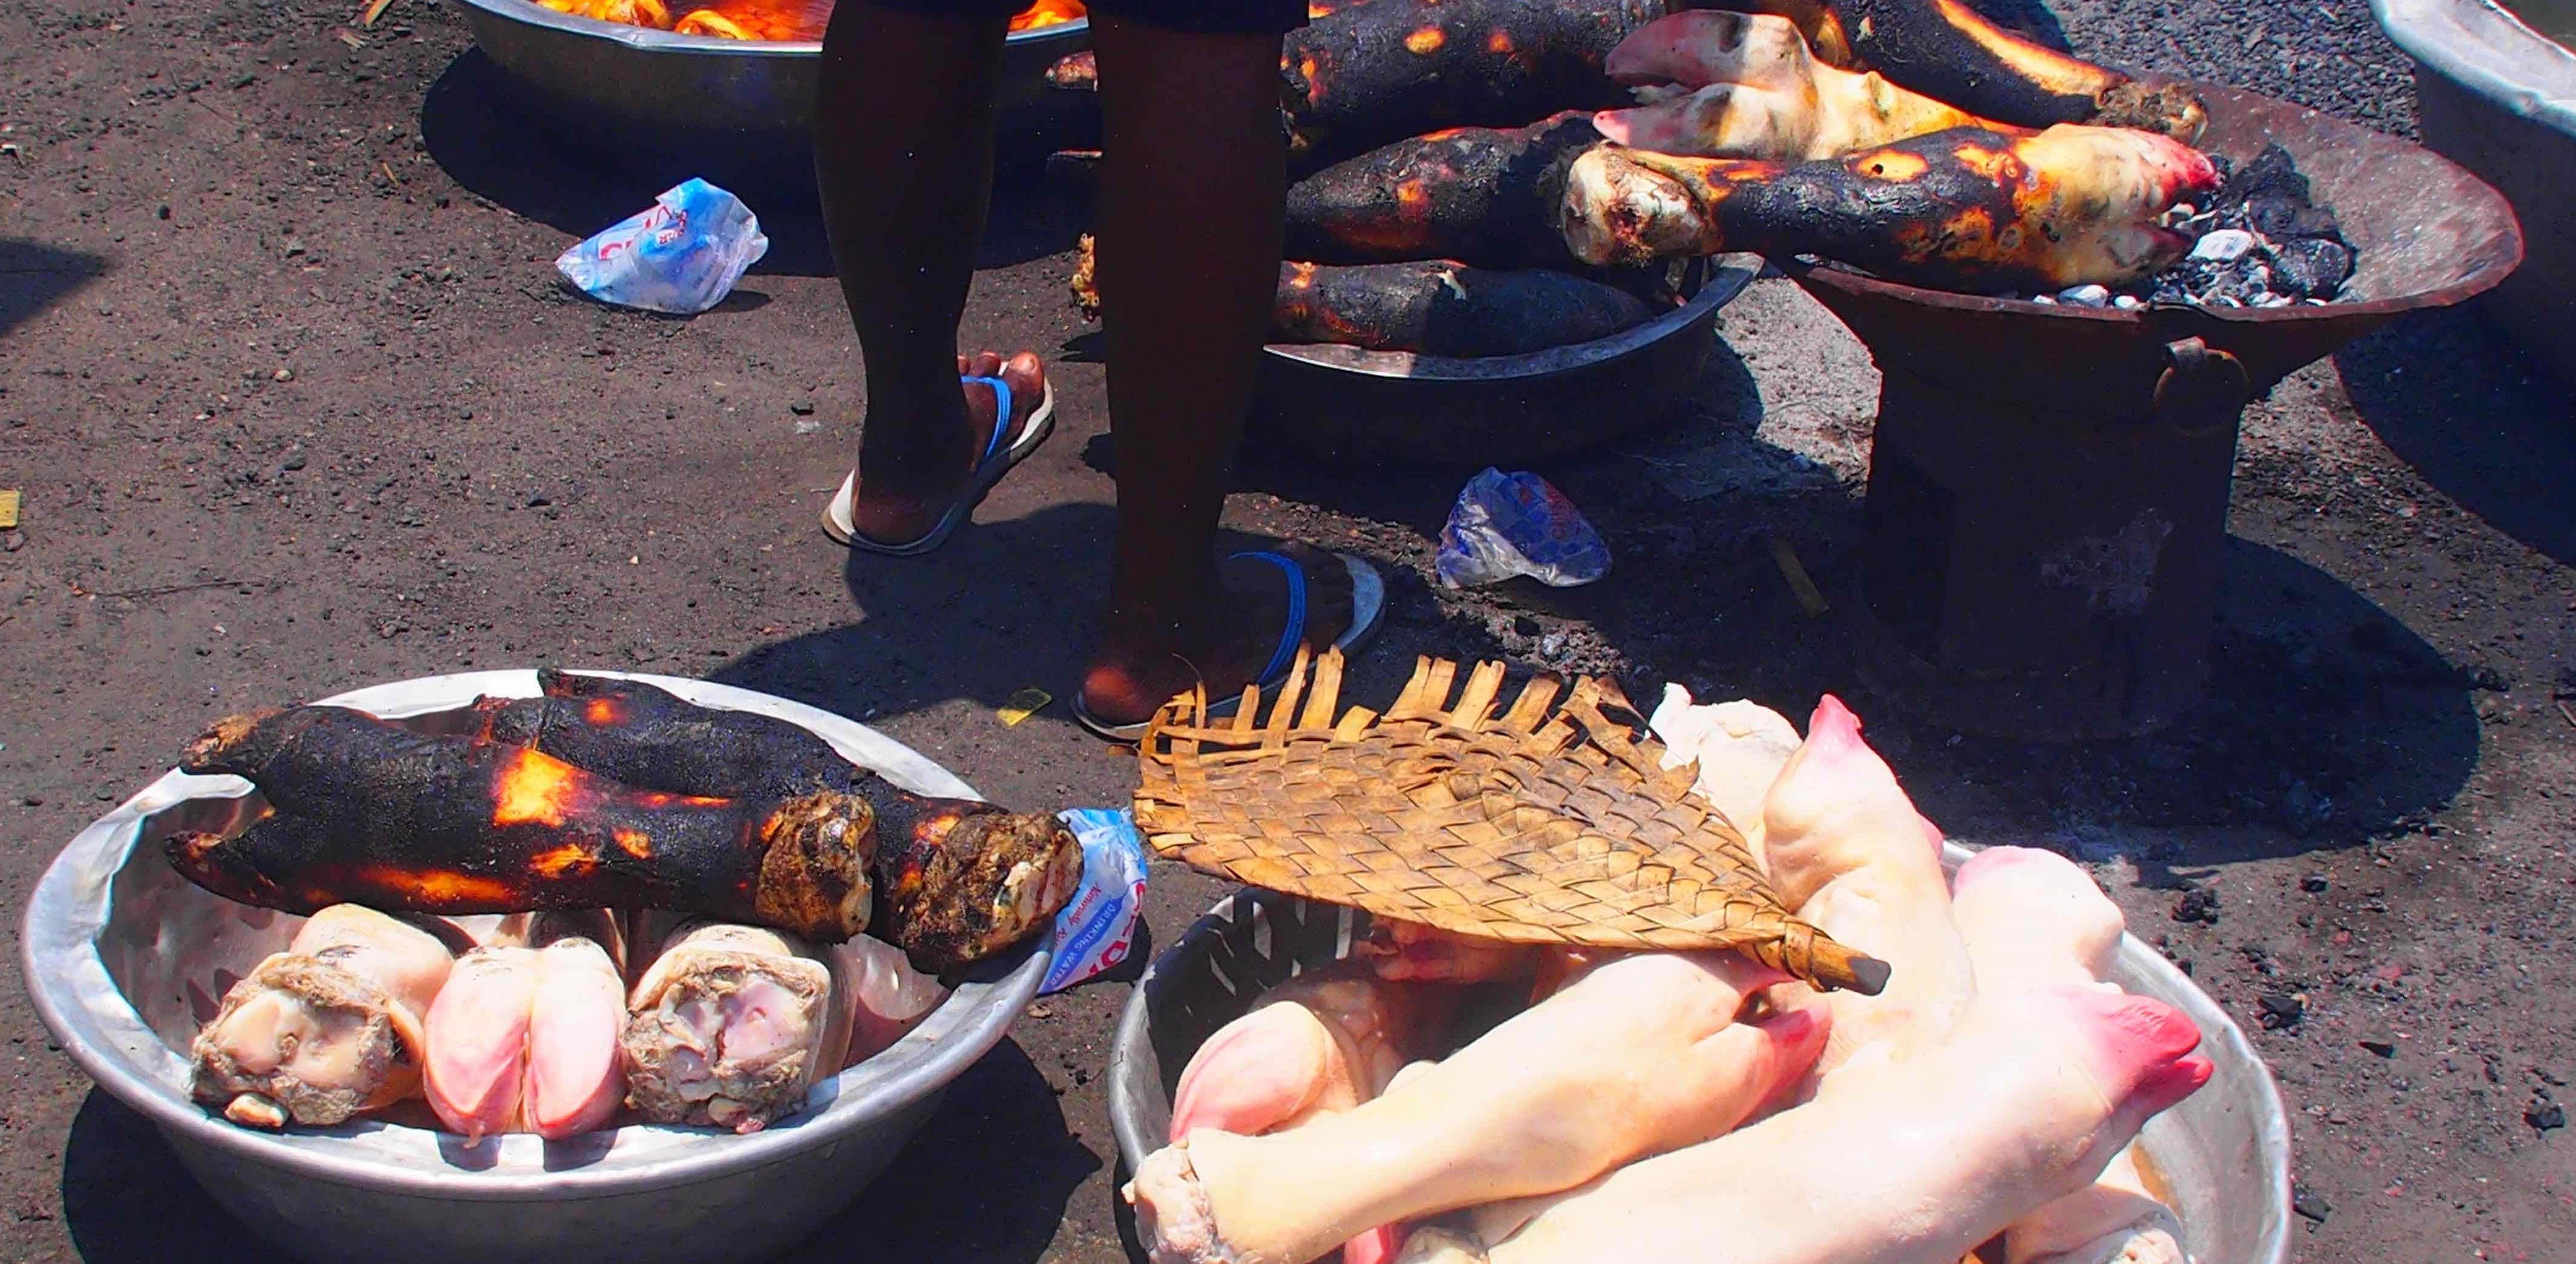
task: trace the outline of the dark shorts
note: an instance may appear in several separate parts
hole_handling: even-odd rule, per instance
[[[1090,12],[1149,26],[1192,33],[1259,35],[1281,34],[1304,27],[1308,20],[1307,0],[1085,0]],[[885,8],[917,14],[992,17],[1009,17],[1030,8],[1033,0],[868,0]]]

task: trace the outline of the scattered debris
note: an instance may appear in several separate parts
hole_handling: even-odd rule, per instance
[[[2301,880],[2301,889],[2306,892],[2314,894],[2327,892],[2330,888],[2330,881],[2326,875],[2320,874],[2309,874]]]
[[[2176,900],[2171,913],[2172,919],[2178,922],[2191,923],[2216,924],[2219,920],[2220,897],[2216,891],[2208,888],[2192,887],[2184,891]]]
[[[2533,1102],[2526,1108],[2523,1118],[2540,1135],[2565,1127],[2566,1119],[2563,1106],[2551,1099],[2546,1089],[2536,1089]]]
[[[1593,583],[1608,572],[1612,561],[1605,542],[1577,507],[1542,476],[1524,471],[1507,474],[1488,466],[1464,485],[1442,530],[1435,559],[1435,570],[1443,584],[1452,589],[1485,586],[1525,575],[1555,588]]]
[[[1805,614],[1811,619],[1829,611],[1829,604],[1803,565],[1793,546],[1785,539],[1775,535],[1768,538],[1769,551],[1781,573],[1791,588]]]
[[[1006,727],[1015,727],[1048,705],[1053,699],[1047,691],[1034,687],[1028,687],[1016,691],[997,712],[997,716]]]
[[[2398,1048],[2393,1041],[2364,1039],[2358,1042],[2361,1048],[2383,1059],[2393,1059]]]
[[[21,492],[16,489],[0,489],[0,530],[15,529],[19,524],[21,504]]]
[[[2258,999],[2261,1015],[2261,1025],[2267,1030],[2285,1030],[2294,1028],[2302,1022],[2306,1014],[2307,998],[2301,993],[2275,993],[2263,993]]]
[[[372,29],[373,25],[391,5],[392,0],[371,0],[359,17],[359,25],[363,28]]]
[[[2331,1213],[2331,1206],[2327,1201],[2303,1185],[2294,1184],[2292,1194],[2292,1207],[2296,1214],[2312,1222],[2322,1224]]]

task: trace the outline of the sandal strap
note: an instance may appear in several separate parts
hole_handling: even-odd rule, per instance
[[[1307,579],[1300,563],[1284,555],[1268,551],[1246,551],[1233,554],[1229,560],[1257,560],[1269,562],[1282,570],[1287,586],[1287,612],[1282,637],[1271,659],[1256,679],[1256,683],[1266,688],[1276,683],[1293,664],[1297,652],[1303,644],[1307,610]]]
[[[987,385],[995,392],[997,419],[987,448],[978,461],[979,467],[1005,449],[1013,438],[1012,416],[1013,394],[1009,384],[998,376],[968,376],[961,377],[961,383]]]

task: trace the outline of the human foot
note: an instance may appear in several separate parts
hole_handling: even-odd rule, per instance
[[[1114,726],[1142,722],[1173,697],[1203,684],[1211,701],[1234,697],[1259,678],[1281,648],[1290,606],[1290,582],[1284,568],[1255,556],[1238,556],[1219,564],[1219,593],[1174,601],[1178,614],[1115,610],[1106,615],[1102,641],[1086,674],[1081,696],[1087,711],[1101,723]],[[1332,645],[1355,624],[1354,578],[1341,558],[1307,546],[1291,544],[1266,550],[1294,561],[1304,577],[1303,643],[1315,652]]]
[[[985,351],[957,358],[958,376],[998,378],[1010,389],[1010,417],[999,417],[998,394],[985,382],[963,382],[963,420],[970,439],[963,463],[943,462],[936,468],[915,468],[915,463],[898,460],[866,461],[859,470],[850,511],[850,526],[857,536],[874,542],[901,543],[924,538],[968,489],[978,468],[993,449],[997,428],[1005,436],[1016,435],[1044,400],[1046,384],[1044,365],[1033,352],[1023,351],[1007,358]]]

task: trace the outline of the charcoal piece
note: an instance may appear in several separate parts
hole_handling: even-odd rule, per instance
[[[2218,205],[2245,203],[2259,196],[2285,197],[2297,202],[2312,200],[2308,179],[2296,170],[2294,159],[2285,148],[2273,142],[2240,170],[2222,174],[2223,184],[2214,201]]]
[[[2270,193],[2247,200],[2242,209],[2242,218],[2246,226],[2260,235],[2275,240],[2309,237],[2341,238],[2339,221],[2332,211],[2303,200]]]
[[[2337,295],[2354,270],[2353,252],[2338,240],[2320,237],[2304,237],[2276,243],[2266,252],[2276,290],[2296,298],[2331,299]]]

